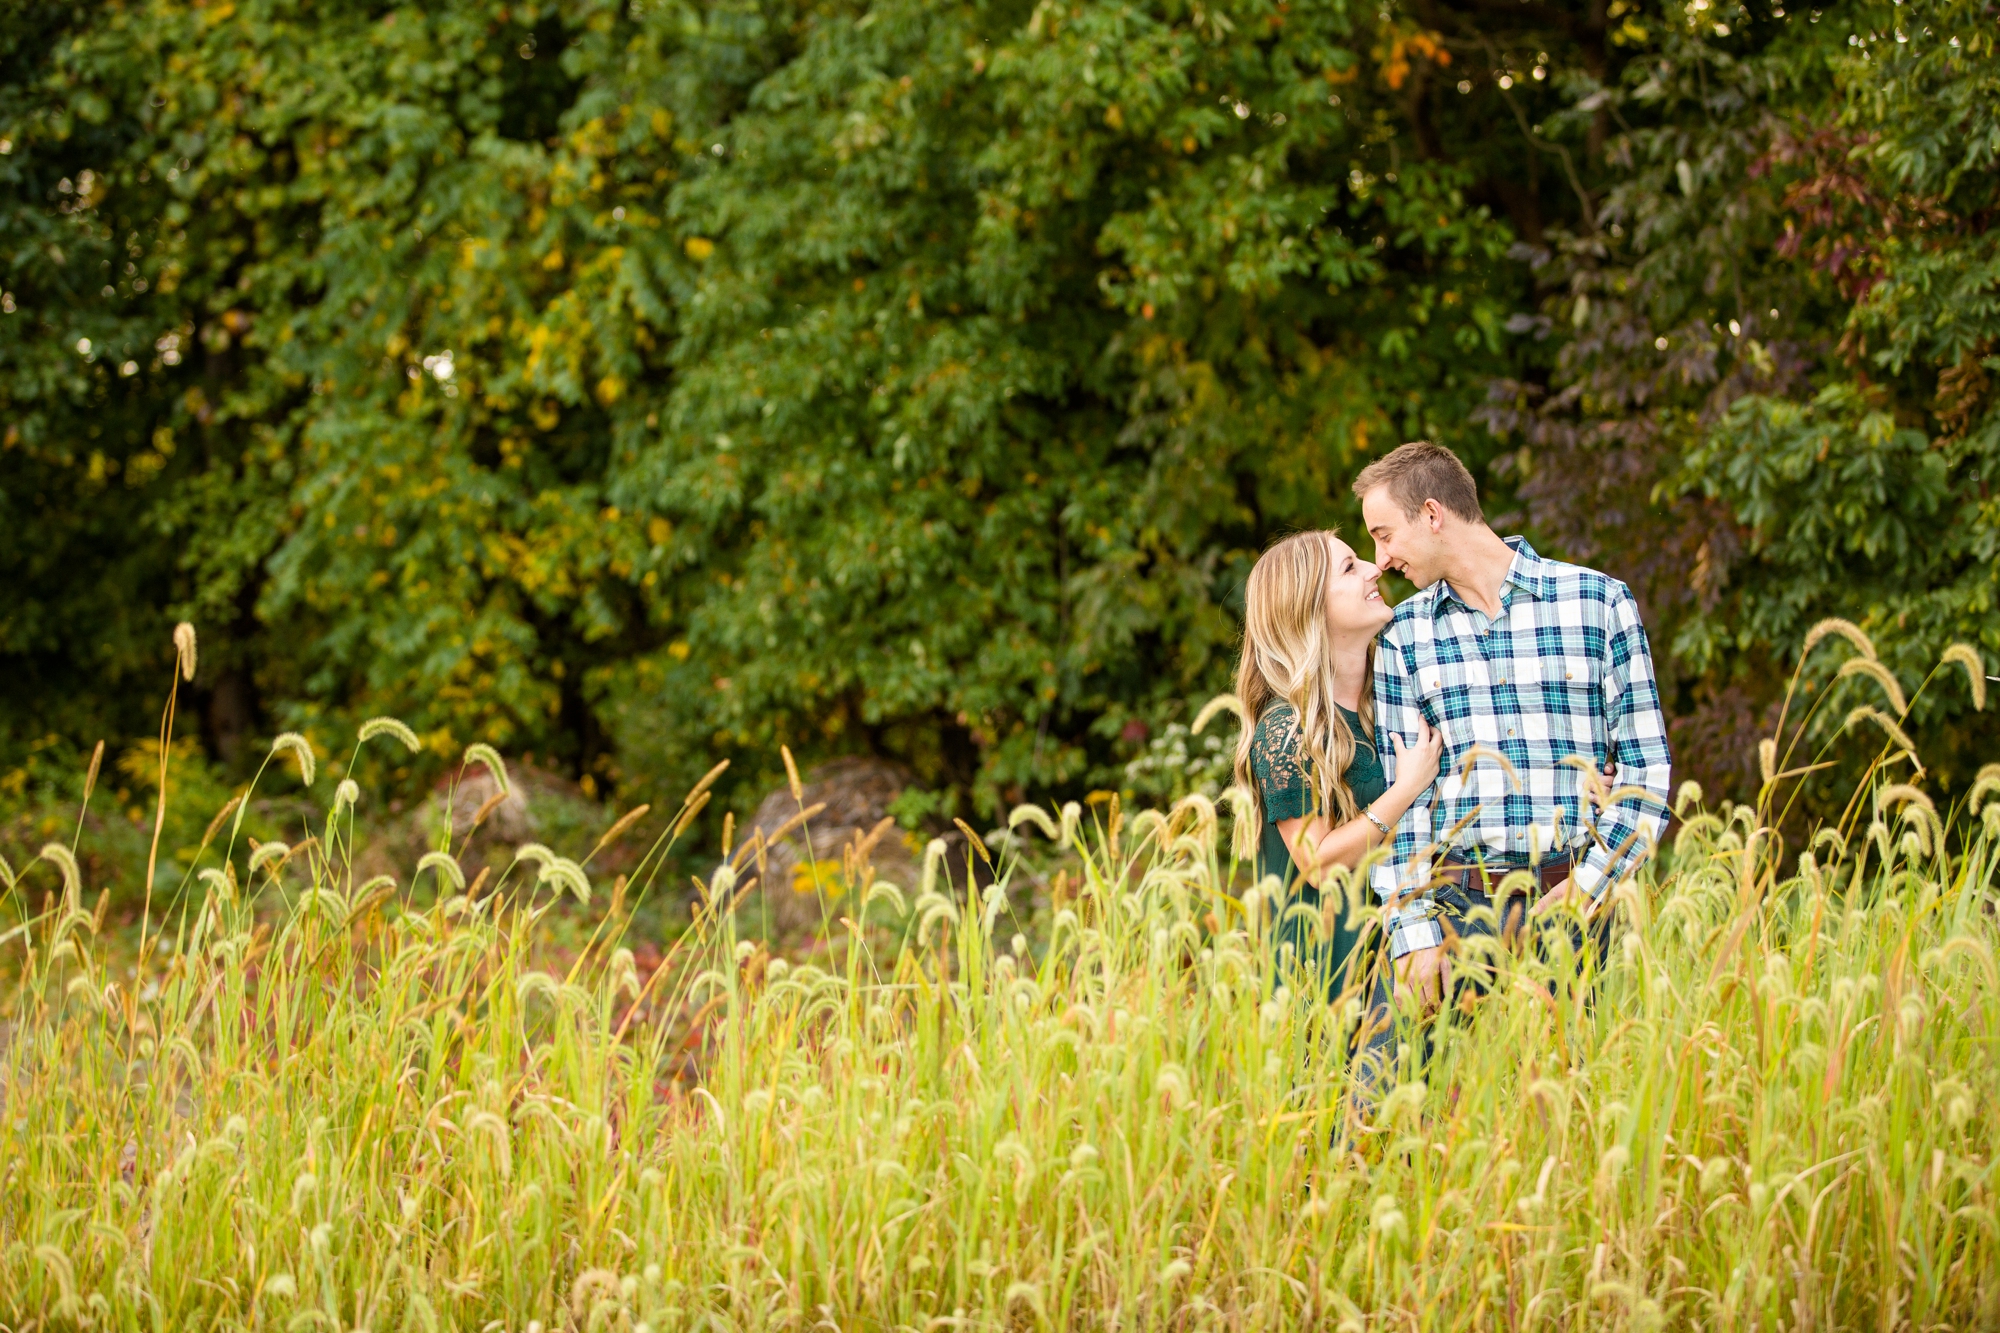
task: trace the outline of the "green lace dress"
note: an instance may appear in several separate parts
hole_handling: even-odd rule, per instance
[[[1259,719],[1252,741],[1252,768],[1264,817],[1257,863],[1258,876],[1275,875],[1286,887],[1285,911],[1272,938],[1281,952],[1289,945],[1294,963],[1313,970],[1322,980],[1329,998],[1339,995],[1352,976],[1364,971],[1368,963],[1359,957],[1362,919],[1352,912],[1338,913],[1335,927],[1323,936],[1312,918],[1290,909],[1303,906],[1312,917],[1320,915],[1321,899],[1318,890],[1298,876],[1277,823],[1314,814],[1315,802],[1294,708],[1281,701],[1268,707]],[[1341,713],[1358,744],[1343,777],[1358,807],[1365,807],[1382,795],[1387,787],[1379,758],[1356,713],[1341,707]]]

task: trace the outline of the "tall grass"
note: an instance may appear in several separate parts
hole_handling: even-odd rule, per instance
[[[1022,810],[1015,825],[1070,858],[1035,941],[1016,933],[1009,882],[1022,842],[975,882],[934,843],[912,899],[889,887],[831,902],[831,944],[809,966],[737,940],[730,911],[756,867],[749,847],[703,886],[710,904],[661,969],[643,980],[620,937],[621,907],[564,975],[544,970],[536,936],[557,895],[599,894],[581,864],[532,847],[510,877],[469,897],[446,850],[401,882],[354,883],[343,794],[317,843],[232,859],[136,971],[113,964],[75,878],[4,938],[17,963],[0,1119],[0,1319],[15,1328],[364,1328],[1579,1327],[1960,1328],[2000,1323],[2000,1228],[1994,1205],[2000,1081],[1995,879],[2000,776],[1941,819],[1918,793],[1875,783],[1868,829],[1790,856],[1751,807],[1685,812],[1663,871],[1622,891],[1609,959],[1496,955],[1493,993],[1438,1025],[1428,1064],[1412,1031],[1368,1126],[1351,1123],[1347,1042],[1361,1003],[1317,1003],[1283,985],[1205,800],[1107,822]]]

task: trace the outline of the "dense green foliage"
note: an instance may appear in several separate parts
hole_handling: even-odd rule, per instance
[[[10,768],[53,733],[80,745],[150,734],[174,618],[204,632],[195,702],[210,755],[240,766],[251,737],[395,710],[426,735],[417,782],[476,737],[535,753],[596,784],[684,776],[736,747],[887,753],[988,811],[1019,793],[1103,783],[1146,733],[1227,680],[1242,572],[1273,533],[1351,517],[1347,477],[1400,438],[1438,437],[1479,465],[1494,502],[1552,548],[1631,578],[1665,647],[1687,772],[1716,777],[1776,692],[1767,667],[1821,614],[1862,620],[1905,667],[1962,638],[1997,651],[1994,350],[1994,10],[1982,0],[1844,4],[1810,13],[1691,4],[1123,0],[945,5],[902,0],[439,0],[436,4],[7,0],[0,52],[0,648],[7,679],[0,734]]]

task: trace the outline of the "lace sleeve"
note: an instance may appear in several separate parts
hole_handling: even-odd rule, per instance
[[[1311,811],[1313,803],[1303,757],[1295,710],[1288,705],[1280,704],[1267,710],[1259,720],[1252,742],[1251,755],[1252,769],[1267,822],[1304,817]]]

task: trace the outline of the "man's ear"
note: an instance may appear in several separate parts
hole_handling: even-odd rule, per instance
[[[1428,529],[1435,534],[1441,533],[1444,523],[1444,511],[1440,503],[1434,499],[1428,499],[1424,502],[1423,513]]]

